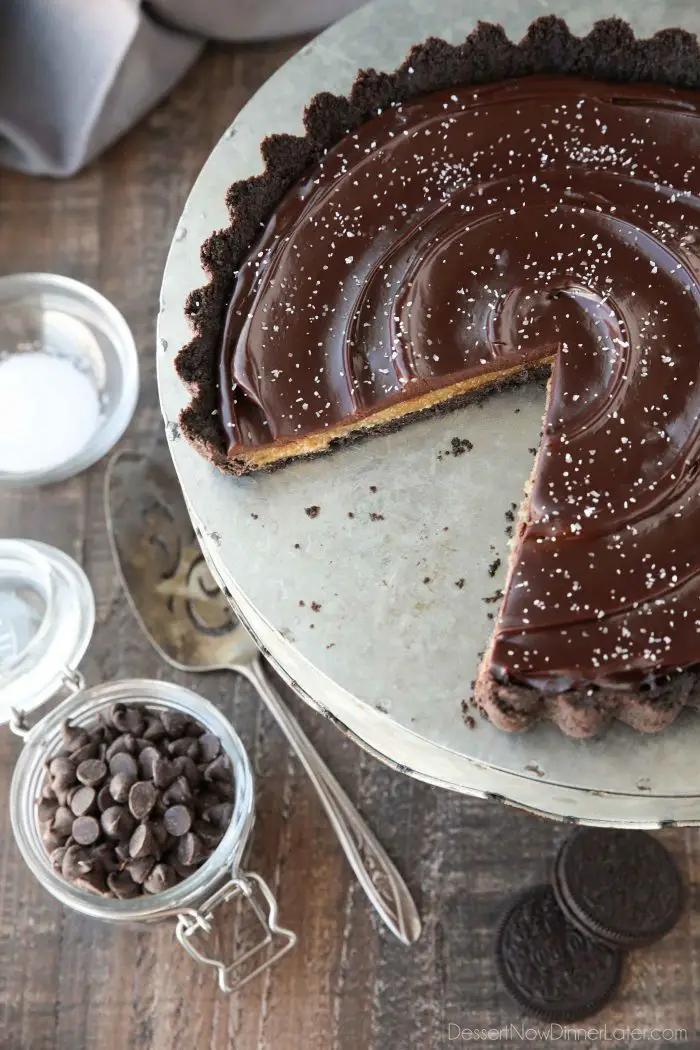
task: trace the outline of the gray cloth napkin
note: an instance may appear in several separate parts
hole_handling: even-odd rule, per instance
[[[148,6],[137,0],[0,0],[0,164],[33,174],[66,176],[74,173],[117,138],[164,96],[199,55],[205,37],[241,41],[275,37],[320,28],[359,6],[359,0],[153,0]]]

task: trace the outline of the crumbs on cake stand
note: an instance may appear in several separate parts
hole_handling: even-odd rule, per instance
[[[473,450],[474,445],[470,440],[465,438],[453,437],[451,440],[451,446],[450,448],[438,453],[437,458],[439,462],[446,456],[452,456],[457,457],[462,455],[466,452]]]
[[[461,709],[464,721],[468,729],[476,729],[477,725],[475,718],[469,713],[469,706],[474,704],[473,699],[461,699]]]

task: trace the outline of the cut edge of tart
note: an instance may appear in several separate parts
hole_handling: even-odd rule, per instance
[[[505,581],[488,643],[481,657],[473,689],[473,701],[477,709],[494,725],[506,732],[523,732],[539,721],[552,721],[565,736],[582,739],[596,735],[616,719],[639,733],[657,733],[673,723],[683,708],[700,708],[700,682],[694,670],[679,671],[664,677],[663,684],[620,691],[598,687],[594,682],[578,688],[554,692],[541,691],[531,685],[496,676],[492,656],[508,593],[518,565],[522,536],[530,520],[531,495],[544,447],[541,442],[524,486],[521,502],[515,512]],[[543,426],[547,418],[551,380],[547,384],[546,406],[543,415]]]
[[[236,469],[237,474],[276,469],[296,460],[318,456],[344,444],[377,434],[389,433],[430,413],[452,410],[477,401],[498,391],[533,381],[546,380],[554,359],[545,355],[537,363],[517,364],[494,373],[469,378],[398,401],[377,410],[353,417],[351,421],[327,427],[293,441],[278,440],[265,445],[251,446],[244,451],[238,448],[234,465],[244,456],[245,469]]]

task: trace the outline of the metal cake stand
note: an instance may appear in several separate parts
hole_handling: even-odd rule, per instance
[[[188,293],[203,283],[198,249],[210,233],[228,223],[223,199],[230,182],[261,171],[259,143],[269,132],[300,132],[303,107],[318,90],[347,93],[359,67],[395,68],[412,44],[434,34],[458,42],[484,17],[501,22],[511,37],[519,40],[534,17],[551,11],[566,18],[574,32],[587,32],[595,20],[613,14],[610,0],[550,3],[545,0],[444,0],[436,6],[412,0],[380,0],[344,20],[311,43],[272,77],[246,106],[212,152],[190,194],[172,244],[165,271],[158,322],[158,372],[161,401],[174,463],[209,560],[229,591],[234,607],[279,671],[303,697],[379,758],[421,779],[457,791],[498,799],[544,815],[589,824],[649,827],[700,824],[700,717],[688,711],[662,734],[644,737],[617,723],[598,739],[574,742],[547,724],[520,735],[503,734],[475,715],[474,729],[466,725],[461,711],[490,628],[488,599],[502,583],[507,551],[505,512],[519,501],[532,461],[529,447],[537,444],[544,394],[533,388],[492,398],[482,405],[423,421],[312,462],[296,464],[271,475],[240,479],[223,477],[180,438],[175,420],[188,397],[173,368],[174,356],[191,335],[182,310]],[[694,0],[646,3],[618,0],[613,12],[630,21],[638,35],[676,24],[700,33],[700,12]],[[462,456],[445,455],[453,437],[470,438],[474,450]],[[304,511],[313,505],[321,509],[313,518]]]

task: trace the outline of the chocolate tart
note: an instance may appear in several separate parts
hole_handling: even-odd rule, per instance
[[[519,515],[503,602],[475,687],[481,711],[504,730],[521,730],[544,716],[572,736],[588,736],[616,716],[642,732],[660,730],[696,699],[700,644],[700,475],[700,161],[700,52],[695,36],[673,28],[641,41],[618,19],[598,23],[586,38],[575,38],[560,19],[536,20],[521,43],[512,44],[499,26],[482,24],[458,47],[433,39],[415,47],[395,73],[361,72],[348,98],[318,94],[305,112],[305,136],[271,136],[262,144],[265,172],[229,188],[230,226],[204,243],[201,260],[211,280],[186,303],[196,336],[177,357],[177,370],[194,395],[181,417],[182,431],[201,453],[229,474],[266,470],[473,400],[511,384],[550,377],[542,439]]]

